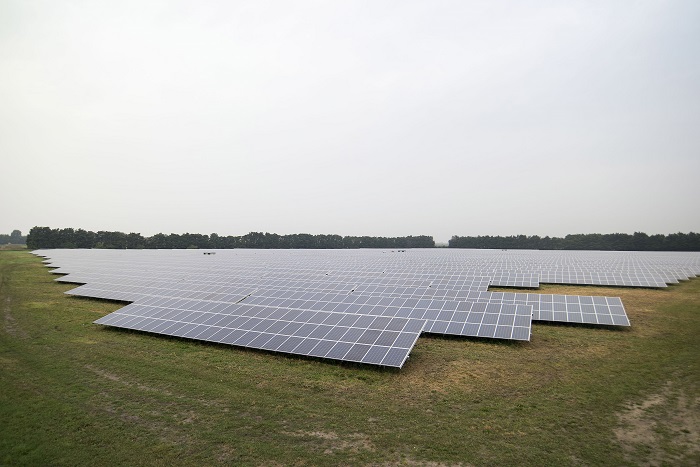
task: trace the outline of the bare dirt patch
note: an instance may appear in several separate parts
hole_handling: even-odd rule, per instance
[[[135,387],[140,390],[148,392],[154,392],[168,396],[173,396],[172,392],[165,389],[159,389],[155,388],[136,382],[131,382],[126,380],[119,376],[101,369],[95,367],[91,365],[86,365],[84,367],[98,375],[111,381],[119,383],[125,386]]]
[[[12,336],[23,338],[27,338],[28,336],[18,325],[16,320],[11,312],[11,299],[9,296],[5,298],[3,305],[3,327],[6,333]]]
[[[228,444],[221,444],[218,448],[215,457],[217,461],[222,463],[226,462],[230,462],[232,458],[236,455],[236,449]]]
[[[409,458],[403,458],[399,461],[377,464],[367,464],[370,466],[384,467],[403,466],[428,467],[453,467],[457,466],[464,467],[468,467],[473,464],[465,464],[461,463],[455,464],[449,464],[437,462],[427,461],[422,461],[416,460]]]
[[[330,454],[336,451],[347,451],[356,453],[362,451],[367,451],[374,452],[376,448],[367,435],[360,433],[353,433],[342,436],[334,432],[314,431],[297,431],[295,432],[286,432],[283,433],[295,437],[320,441],[324,450],[324,454]]]
[[[620,425],[614,431],[617,441],[622,448],[627,459],[640,465],[659,466],[667,463],[676,465],[683,464],[691,465],[700,459],[700,397],[691,398],[684,391],[675,391],[672,383],[668,382],[660,392],[649,396],[641,402],[631,402],[617,415]]]

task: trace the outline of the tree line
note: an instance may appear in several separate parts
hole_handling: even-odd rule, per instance
[[[126,233],[114,231],[92,231],[71,228],[57,229],[46,227],[33,227],[25,238],[19,230],[13,231],[11,235],[0,235],[0,243],[26,243],[29,249],[52,248],[161,249],[210,248],[215,249],[250,248],[291,249],[414,248],[432,248],[436,246],[432,236],[383,237],[298,234],[282,235],[273,233],[251,232],[242,236],[221,236],[217,234],[157,234],[146,238],[138,233]],[[546,237],[520,235],[514,236],[453,236],[447,245],[451,248],[569,250],[652,251],[700,251],[700,234],[695,232],[651,235],[639,232],[632,234],[617,233],[609,234],[571,234],[564,237]]]
[[[220,236],[215,233],[209,234],[167,234],[160,233],[146,238],[139,233],[126,233],[114,231],[100,231],[96,232],[72,228],[54,229],[47,227],[33,227],[26,238],[27,247],[31,249],[72,248],[144,249],[173,249],[202,248],[221,249],[245,248],[296,249],[338,249],[361,248],[431,248],[436,245],[432,236],[384,237],[298,234],[282,235],[273,233],[251,232],[242,236]]]
[[[9,235],[5,234],[0,234],[0,244],[15,244],[22,245],[26,243],[26,236],[22,236],[21,230],[13,230]]]
[[[667,235],[659,234],[651,235],[641,232],[636,232],[632,234],[617,233],[607,234],[571,234],[564,237],[545,237],[520,235],[516,236],[453,236],[447,245],[451,248],[502,249],[575,250],[643,251],[700,251],[700,234],[692,232],[688,233],[675,233]]]

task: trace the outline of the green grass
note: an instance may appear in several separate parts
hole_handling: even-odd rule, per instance
[[[700,391],[700,279],[661,290],[590,287],[543,286],[542,292],[621,296],[633,326],[627,329],[534,324],[531,343],[433,337],[421,337],[402,371],[295,357],[106,328],[90,323],[122,305],[64,295],[73,286],[57,283],[38,258],[25,251],[0,251],[0,464],[105,465],[297,464],[302,465],[371,464],[577,465],[700,464],[698,443]]]

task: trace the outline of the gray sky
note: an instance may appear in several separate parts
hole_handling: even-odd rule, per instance
[[[0,1],[0,234],[17,228],[26,233],[33,225],[137,232],[245,234],[250,231],[396,236],[426,234],[444,242],[453,235],[488,235],[634,232],[661,233],[700,231],[700,1],[442,1],[362,2],[252,1],[240,2]]]

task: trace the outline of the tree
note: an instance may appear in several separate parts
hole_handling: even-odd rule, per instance
[[[21,244],[25,243],[26,239],[23,238],[20,230],[13,230],[10,235],[10,243],[17,244]]]
[[[131,232],[126,237],[126,248],[131,249],[143,249],[145,246],[145,240],[140,233],[135,233]]]

